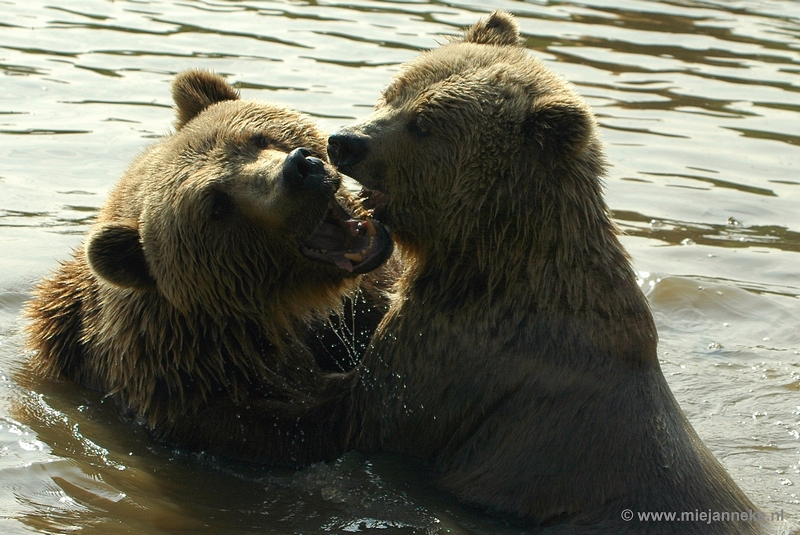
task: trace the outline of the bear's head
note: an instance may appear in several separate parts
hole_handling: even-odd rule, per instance
[[[371,116],[329,137],[328,153],[334,165],[366,186],[388,195],[384,218],[401,245],[425,256],[437,255],[442,260],[472,255],[480,263],[492,262],[491,256],[515,246],[524,252],[535,248],[544,249],[564,241],[557,239],[566,224],[580,235],[580,221],[572,220],[574,210],[566,208],[571,204],[591,218],[604,211],[600,183],[604,165],[593,114],[569,84],[522,48],[517,24],[510,14],[497,12],[469,28],[462,38],[422,54],[402,67],[379,99]]]
[[[159,294],[181,312],[202,311],[216,316],[269,314],[273,309],[291,313],[334,304],[356,275],[378,267],[391,254],[391,239],[380,224],[364,217],[365,213],[353,199],[338,191],[341,177],[325,161],[325,137],[308,118],[295,111],[269,103],[240,99],[236,90],[217,75],[195,69],[176,76],[172,88],[177,113],[176,130],[143,153],[121,179],[101,211],[86,243],[86,256],[95,275],[115,288]]]

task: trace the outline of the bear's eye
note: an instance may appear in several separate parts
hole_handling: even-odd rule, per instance
[[[410,133],[414,136],[420,138],[426,137],[429,133],[428,125],[425,120],[422,116],[417,116],[408,123],[407,128]]]
[[[233,198],[227,193],[220,191],[215,191],[212,195],[210,210],[210,216],[212,220],[219,220],[225,218],[234,211],[235,205]]]
[[[270,140],[265,135],[261,134],[256,134],[251,141],[254,146],[260,150],[266,150],[270,145]]]

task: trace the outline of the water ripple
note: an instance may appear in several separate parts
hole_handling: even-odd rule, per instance
[[[247,97],[282,102],[312,115],[331,131],[366,115],[398,66],[498,7],[517,14],[526,47],[575,84],[597,112],[611,167],[605,182],[607,197],[660,326],[662,367],[687,414],[703,438],[750,495],[766,509],[796,506],[799,354],[800,178],[800,11],[793,0],[567,0],[556,2],[497,0],[315,1],[133,0],[69,2],[0,0],[0,72],[3,82],[0,117],[0,483],[1,529],[62,533],[79,527],[91,533],[277,531],[379,530],[383,533],[514,532],[506,526],[495,526],[429,489],[422,470],[352,456],[296,474],[234,464],[161,448],[98,396],[68,384],[43,382],[24,371],[19,312],[33,281],[51,270],[76,247],[119,174],[146,144],[169,132],[172,116],[169,83],[174,73],[191,67],[223,73]]]

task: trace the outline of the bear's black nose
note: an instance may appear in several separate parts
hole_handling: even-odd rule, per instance
[[[311,151],[305,148],[298,148],[291,152],[287,157],[283,165],[282,172],[282,177],[285,182],[292,187],[309,189],[321,186],[326,176],[323,162],[319,159],[314,157],[310,157]]]
[[[337,167],[343,169],[354,166],[362,161],[366,156],[369,150],[368,146],[367,137],[349,132],[341,131],[329,136],[327,150],[330,161]]]

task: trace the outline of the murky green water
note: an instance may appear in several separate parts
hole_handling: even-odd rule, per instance
[[[662,367],[695,429],[741,486],[764,511],[784,511],[788,533],[800,533],[800,170],[800,3],[790,0],[516,2],[512,1],[144,1],[0,0],[0,465],[0,531],[4,533],[348,533],[515,533],[514,529],[482,518],[433,490],[421,471],[404,460],[350,454],[337,462],[294,473],[236,464],[162,448],[95,394],[66,383],[45,383],[23,372],[19,311],[33,283],[57,265],[80,240],[115,179],[144,145],[168,131],[172,120],[168,84],[175,71],[206,67],[230,77],[247,97],[279,101],[310,113],[331,131],[365,115],[399,64],[498,7],[517,14],[529,48],[576,84],[598,114],[613,169],[607,183],[607,196],[651,303],[660,329]]]

